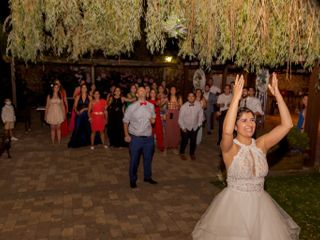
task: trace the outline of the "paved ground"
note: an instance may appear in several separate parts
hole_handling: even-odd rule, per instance
[[[197,161],[183,161],[176,155],[169,151],[166,155],[156,152],[153,163],[153,177],[160,183],[156,186],[141,182],[141,177],[137,182],[138,188],[133,190],[129,188],[128,173],[128,152],[126,148],[118,149],[104,149],[100,146],[93,151],[88,148],[76,149],[70,149],[66,148],[68,139],[64,139],[62,145],[50,145],[49,128],[34,122],[33,130],[27,134],[22,131],[22,126],[18,124],[16,135],[20,140],[13,143],[12,150],[13,159],[9,160],[4,155],[0,159],[0,240],[58,239],[89,239],[112,239],[125,240],[129,239],[150,240],[163,239],[182,240],[191,239],[191,233],[195,224],[219,190],[211,182],[216,179],[219,158],[214,135],[204,135],[204,140],[197,150]],[[142,176],[142,165],[138,176]]]

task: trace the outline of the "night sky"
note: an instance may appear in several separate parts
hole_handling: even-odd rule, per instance
[[[0,22],[3,23],[6,18],[9,14],[10,13],[8,5],[8,2],[5,0],[1,0],[0,7]]]

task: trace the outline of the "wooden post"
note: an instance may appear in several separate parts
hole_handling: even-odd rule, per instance
[[[228,72],[228,64],[226,64],[224,68],[223,74],[222,77],[222,82],[220,88],[221,86],[221,92],[223,93],[225,85],[226,85],[227,78]]]
[[[93,84],[95,84],[95,66],[93,65],[91,65],[91,79]]]
[[[14,58],[11,58],[11,77],[12,93],[12,97],[13,105],[14,103],[15,107],[17,107],[17,103],[16,86],[16,82],[15,67]]]
[[[185,100],[187,92],[186,86],[187,87],[186,81],[188,80],[188,67],[184,65],[183,66],[183,75],[182,90],[182,96],[183,100]]]
[[[316,92],[316,85],[319,84],[319,77],[320,71],[319,60],[318,60],[315,65],[311,74],[309,84],[309,94],[307,110],[306,115],[305,131],[306,131],[310,139],[310,158],[305,161],[304,165],[308,167],[313,167],[315,166],[316,158],[320,158],[320,156],[317,156],[317,150],[316,152],[318,137],[318,130],[320,118],[319,104],[320,100],[320,92]]]

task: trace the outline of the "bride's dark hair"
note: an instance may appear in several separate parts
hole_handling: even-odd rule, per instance
[[[253,111],[246,107],[243,107],[239,108],[237,113],[236,120],[237,121],[239,120],[244,113],[250,113],[255,117],[256,117]]]

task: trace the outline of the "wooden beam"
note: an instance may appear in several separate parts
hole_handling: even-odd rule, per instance
[[[310,77],[309,86],[309,93],[307,110],[306,115],[305,131],[306,131],[310,139],[310,158],[305,161],[304,165],[308,167],[314,167],[315,163],[317,157],[319,158],[320,156],[317,156],[316,152],[318,137],[318,129],[320,118],[319,104],[320,100],[320,92],[316,92],[316,85],[319,84],[319,77],[320,71],[319,60],[318,60],[315,65],[313,69]]]
[[[77,61],[72,61],[68,59],[59,58],[55,57],[43,57],[34,64],[38,63],[47,64],[60,64],[81,65],[87,65],[104,66],[125,67],[179,67],[180,64],[175,63],[159,62],[150,61],[132,60],[120,60],[102,59],[104,58],[98,59],[81,59]],[[2,56],[3,60],[8,63],[10,63],[12,58],[8,56]]]

